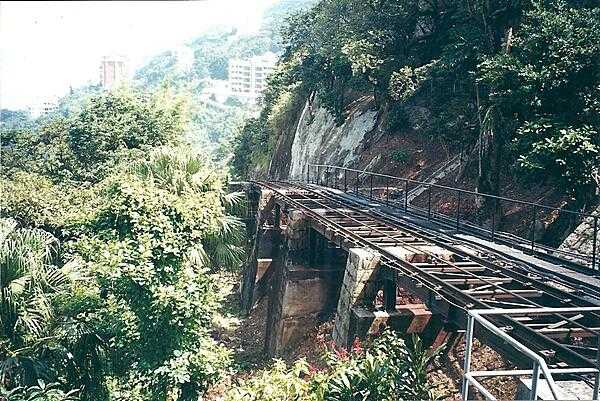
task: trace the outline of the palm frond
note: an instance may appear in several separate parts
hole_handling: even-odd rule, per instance
[[[245,198],[245,193],[242,191],[237,191],[229,193],[228,193],[223,196],[223,203],[226,208],[232,208],[240,205]]]

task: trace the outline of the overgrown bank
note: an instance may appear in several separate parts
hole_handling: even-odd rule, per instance
[[[409,0],[394,2],[341,0],[323,0],[311,9],[292,18],[284,32],[285,52],[264,96],[264,107],[260,116],[247,122],[239,137],[233,165],[240,176],[271,172],[281,176],[285,171],[270,169],[293,156],[290,152],[303,105],[320,105],[339,126],[348,120],[351,102],[366,96],[371,99],[371,106],[377,113],[374,128],[365,134],[364,148],[376,146],[382,136],[402,136],[408,133],[415,134],[454,153],[462,151],[475,170],[477,191],[501,194],[507,179],[525,182],[544,182],[576,200],[578,205],[587,205],[594,197],[600,153],[599,116],[600,9],[595,2],[562,0],[503,2],[466,1],[424,2]],[[316,152],[311,162],[321,162],[327,155]]]
[[[242,255],[240,222],[228,214],[231,199],[225,192],[224,174],[212,168],[206,156],[194,154],[179,147],[186,124],[184,104],[168,94],[122,91],[97,95],[81,112],[71,117],[54,119],[41,127],[2,133],[2,218],[0,222],[0,329],[0,391],[11,400],[113,400],[195,400],[230,370],[230,352],[212,338],[213,318],[219,307],[217,285],[210,272],[239,266]]]

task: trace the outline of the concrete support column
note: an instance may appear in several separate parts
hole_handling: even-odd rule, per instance
[[[332,314],[336,304],[337,295],[343,272],[331,263],[319,263],[318,267],[311,266],[309,262],[315,249],[309,245],[315,240],[319,242],[314,231],[309,229],[308,221],[303,213],[293,210],[286,213],[286,224],[281,242],[280,255],[272,260],[276,268],[269,305],[265,342],[265,350],[271,356],[276,356],[286,349],[295,345],[316,325]],[[314,239],[310,241],[309,235],[311,231]]]
[[[267,218],[271,213],[274,203],[271,191],[262,191],[250,191],[248,197],[251,203],[251,208],[256,210],[256,215],[254,221],[250,221],[248,225],[248,229],[253,231],[254,242],[247,262],[246,268],[243,273],[240,288],[241,307],[245,315],[249,314],[253,307],[256,299],[255,292],[255,287],[257,279],[259,265],[264,267],[268,266],[267,260],[259,261],[262,256],[262,249],[265,245],[263,242],[264,224]],[[265,271],[261,271],[261,276]]]
[[[283,285],[285,281],[285,277],[284,259],[286,252],[280,248],[285,243],[281,241],[280,223],[281,217],[280,205],[276,204],[274,208],[274,217],[272,246],[272,260],[270,269],[274,273],[271,282],[271,288],[269,296],[265,337],[265,350],[271,354],[274,349],[277,335],[276,330],[277,323],[279,322],[282,308],[282,297]]]
[[[381,255],[378,253],[365,248],[350,248],[348,255],[342,287],[340,293],[333,332],[333,339],[339,347],[349,347],[353,340],[350,336],[350,331],[351,309],[366,299],[372,300],[376,294],[372,293],[378,289],[373,285],[375,281]]]

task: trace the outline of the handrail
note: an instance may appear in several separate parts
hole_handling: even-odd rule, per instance
[[[534,363],[531,372],[532,378],[531,399],[536,401],[538,393],[538,385],[540,370],[546,380],[555,400],[560,400],[558,387],[552,377],[552,373],[595,373],[595,378],[593,399],[598,400],[598,388],[600,381],[599,361],[596,362],[597,368],[550,369],[543,358],[496,326],[484,317],[488,315],[500,315],[504,316],[550,314],[566,312],[575,312],[579,313],[600,311],[600,307],[580,307],[576,308],[546,308],[484,309],[477,309],[468,311],[467,329],[465,334],[465,347],[464,370],[462,389],[462,396],[464,401],[468,400],[468,387],[471,383],[489,400],[496,399],[474,378],[481,376],[501,376],[516,375],[522,373],[529,373],[529,371],[516,371],[512,374],[505,371],[480,373],[471,372],[470,367],[475,321],[531,359]]]
[[[407,178],[372,172],[344,167],[324,164],[313,164],[309,163],[307,166],[332,168],[376,176],[385,178],[389,178],[431,187],[454,191],[474,195],[502,200],[530,206],[534,206],[551,210],[558,210],[584,217],[598,218],[600,215],[596,213],[592,214],[565,209],[562,208],[525,201],[484,193],[477,192],[459,188],[450,187],[442,185],[429,183],[422,181],[415,180]]]
[[[530,242],[531,252],[542,250],[560,255],[564,255],[563,260],[567,257],[578,259],[581,263],[569,259],[570,263],[578,264],[584,268],[591,268],[593,272],[599,267],[597,262],[598,256],[598,235],[600,228],[600,215],[596,213],[587,213],[520,200],[508,198],[503,196],[495,195],[441,185],[385,174],[326,164],[314,164],[310,163],[307,165],[306,178],[310,183],[311,175],[311,169],[316,169],[316,183],[321,184],[321,173],[323,168],[326,176],[326,185],[329,186],[330,170],[338,170],[343,172],[344,191],[346,191],[348,178],[352,179],[353,177],[348,177],[348,172],[355,174],[354,192],[358,192],[358,183],[363,175],[370,176],[370,198],[373,198],[373,177],[378,177],[390,180],[396,180],[404,183],[404,210],[408,211],[408,194],[409,182],[428,189],[428,207],[427,218],[453,217],[438,211],[432,214],[431,207],[431,188],[450,191],[456,194],[458,201],[455,219],[456,228],[458,232],[461,226],[460,215],[461,199],[464,194],[495,200],[496,206],[500,202],[508,202],[533,208],[531,219],[531,233],[529,239],[517,236],[523,243]],[[535,228],[538,221],[538,210],[556,211],[577,217],[584,220],[592,219],[593,234],[592,239],[592,255],[553,248],[536,242]],[[492,226],[490,230],[476,224],[479,229],[483,229],[490,232],[492,240],[496,241],[495,212],[492,216]],[[396,203],[389,201],[389,190],[386,196],[385,204]],[[338,176],[335,172],[335,185],[338,186]],[[462,224],[463,228],[465,224],[464,218]],[[385,185],[389,189],[389,182]],[[416,210],[421,210],[417,208],[411,207]],[[473,225],[472,221],[467,224]]]

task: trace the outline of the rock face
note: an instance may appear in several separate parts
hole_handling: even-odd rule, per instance
[[[568,236],[559,248],[559,250],[584,255],[592,255],[593,249],[594,225],[594,217],[589,217],[582,222],[576,229],[575,231]],[[596,253],[597,257],[596,262],[596,266],[600,266],[600,237],[600,218],[599,216],[597,238],[597,246]],[[567,255],[566,258],[581,262],[585,262],[578,257]],[[600,205],[592,215],[600,215]]]
[[[296,129],[291,150],[291,158],[289,170],[289,177],[293,179],[300,179],[306,177],[308,163],[316,163],[348,166],[355,160],[360,151],[361,144],[366,135],[374,129],[377,121],[377,111],[369,109],[371,98],[364,98],[357,101],[349,107],[349,114],[342,126],[336,126],[334,118],[328,111],[321,107],[316,107],[313,111],[308,101],[305,106]]]

